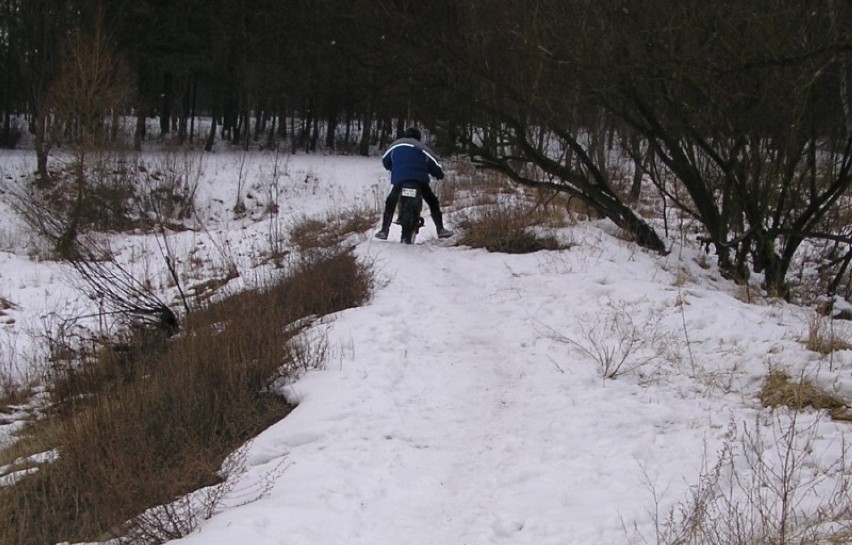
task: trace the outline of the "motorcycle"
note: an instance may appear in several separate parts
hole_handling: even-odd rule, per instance
[[[402,229],[401,242],[408,244],[413,244],[420,229],[424,224],[424,220],[421,216],[423,201],[419,184],[411,182],[405,182],[403,184],[400,196],[400,205],[398,219]]]

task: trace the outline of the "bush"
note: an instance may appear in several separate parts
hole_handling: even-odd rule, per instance
[[[568,248],[552,236],[543,236],[536,232],[535,227],[543,224],[549,219],[536,214],[520,205],[485,205],[467,214],[456,224],[464,231],[457,244],[477,248],[484,248],[489,251],[517,254],[530,253],[542,250],[552,250]]]
[[[9,188],[8,194],[11,205],[33,231],[52,244],[59,258],[73,258],[78,240],[88,231],[128,231],[136,229],[150,230],[155,228],[182,229],[182,221],[191,217],[194,212],[196,191],[203,172],[203,160],[190,154],[167,153],[152,164],[147,164],[138,157],[126,152],[99,151],[86,157],[86,163],[72,162],[64,169],[51,172],[51,178],[30,184],[28,189]]]

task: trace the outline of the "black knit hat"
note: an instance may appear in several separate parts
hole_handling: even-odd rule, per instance
[[[412,138],[421,141],[421,132],[418,128],[414,127],[409,127],[404,131],[403,136],[408,138]]]

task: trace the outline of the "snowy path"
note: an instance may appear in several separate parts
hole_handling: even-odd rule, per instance
[[[608,276],[621,267],[619,256],[602,256],[596,250],[518,257],[426,244],[413,247],[367,241],[358,250],[375,261],[381,283],[370,305],[343,312],[328,325],[329,343],[335,354],[327,370],[313,373],[292,387],[300,407],[261,436],[251,447],[243,483],[262,482],[286,453],[286,465],[268,496],[217,515],[186,543],[320,544],[576,544],[624,542],[635,520],[648,532],[648,511],[654,507],[647,477],[659,488],[677,490],[667,502],[675,502],[699,469],[705,448],[713,451],[730,413],[708,399],[689,399],[673,389],[645,388],[630,378],[604,383],[592,362],[549,337],[548,326],[576,332],[578,315],[596,310],[604,299],[633,297],[671,303],[677,294],[658,279],[647,279],[654,258],[641,254],[625,261],[618,286]],[[240,484],[233,496],[251,495],[251,484]]]

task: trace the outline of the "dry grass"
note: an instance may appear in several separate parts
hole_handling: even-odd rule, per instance
[[[13,339],[0,345],[0,425],[11,422],[18,418],[18,413],[27,411],[24,407],[33,396],[38,382],[38,372],[36,371],[39,367],[35,362],[23,373],[18,365],[18,359],[22,357],[16,347]],[[0,317],[4,316],[2,310],[0,310]]]
[[[443,180],[432,185],[444,211],[461,210],[473,206],[480,206],[486,204],[496,204],[502,196],[512,195],[518,192],[518,187],[514,185],[505,177],[493,171],[477,168],[468,161],[454,161],[448,171],[448,176]]]
[[[26,403],[32,395],[33,383],[23,383],[12,375],[11,371],[6,371],[5,369],[0,372],[0,423],[3,423],[3,414],[11,411],[11,407]]]
[[[797,382],[793,381],[789,375],[780,371],[772,371],[766,378],[759,394],[759,398],[764,407],[786,406],[794,410],[800,410],[806,407],[822,410],[827,410],[832,417],[841,420],[849,420],[851,415],[848,409],[848,404],[842,399],[821,389],[808,379],[804,378]]]
[[[691,270],[687,267],[681,264],[677,268],[673,275],[674,277],[672,282],[672,286],[680,288],[695,282],[695,277]]]
[[[656,503],[653,513],[656,536],[639,536],[630,543],[665,545],[783,545],[848,544],[851,530],[850,515],[852,511],[852,480],[848,471],[848,445],[844,443],[839,457],[827,456],[819,447],[818,420],[799,424],[798,413],[792,412],[770,423],[740,424],[740,432],[732,424],[715,464],[708,466],[706,461],[698,480],[690,486],[686,498],[667,513],[660,510],[659,493],[649,481]]]
[[[0,545],[19,545],[98,540],[121,534],[131,527],[136,535],[145,534],[132,519],[150,507],[169,503],[188,492],[220,481],[219,469],[230,452],[290,411],[283,399],[274,394],[273,382],[296,375],[306,366],[321,364],[322,351],[304,351],[290,341],[301,329],[287,326],[307,316],[321,315],[363,303],[372,291],[372,273],[350,254],[342,253],[296,264],[286,279],[255,291],[238,294],[219,303],[211,304],[190,316],[180,337],[150,340],[150,348],[141,337],[132,337],[140,344],[106,348],[79,365],[68,364],[57,373],[52,392],[58,409],[46,422],[28,430],[31,450],[58,448],[61,455],[54,462],[0,490]],[[314,354],[317,358],[306,361],[305,354]]]
[[[303,251],[322,250],[328,248],[333,248],[341,244],[349,235],[362,233],[373,227],[378,219],[378,214],[375,210],[359,209],[353,209],[340,212],[329,212],[324,219],[304,218],[294,225],[290,233],[290,242],[298,249]]]
[[[660,324],[662,317],[661,312],[654,310],[646,316],[639,314],[634,304],[620,301],[611,301],[597,309],[595,313],[577,319],[583,335],[571,337],[550,328],[550,337],[559,342],[569,344],[597,365],[600,376],[606,380],[612,380],[626,374],[637,372],[643,367],[659,359],[674,359],[675,353],[671,337],[664,331]]]
[[[552,250],[565,249],[569,247],[552,236],[540,234],[536,228],[546,223],[549,219],[524,206],[518,205],[505,205],[501,206],[485,206],[474,209],[456,220],[456,224],[463,232],[457,244],[477,248],[484,248],[491,252],[498,252],[518,254],[530,253],[542,250]]]
[[[825,355],[830,354],[835,351],[852,349],[852,344],[835,331],[833,321],[829,318],[815,314],[810,319],[808,325],[808,332],[807,336],[804,340],[805,347],[809,350]]]
[[[503,175],[493,171],[474,168],[469,162],[456,162],[448,178],[436,185],[436,191],[444,211],[450,215],[452,226],[461,229],[461,235],[457,244],[495,252],[514,253],[528,253],[544,250],[566,249],[570,246],[547,232],[569,225],[579,217],[588,217],[588,210],[576,199],[569,198],[566,194],[544,189],[533,189],[517,185]]]

